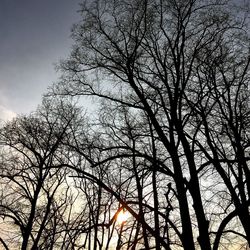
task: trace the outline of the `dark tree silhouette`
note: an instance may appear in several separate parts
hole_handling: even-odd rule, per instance
[[[64,104],[57,104],[52,101],[44,100],[43,104],[37,111],[30,115],[19,117],[8,123],[0,130],[0,139],[2,155],[0,177],[1,193],[0,214],[2,222],[1,229],[7,233],[7,236],[0,238],[6,249],[20,248],[21,249],[54,249],[57,245],[61,246],[65,245],[71,233],[67,233],[67,230],[73,222],[75,218],[71,209],[73,205],[73,201],[77,197],[73,193],[67,181],[68,170],[61,168],[54,168],[59,162],[68,160],[67,154],[62,142],[70,130],[72,123],[76,115],[74,109]]]
[[[63,74],[61,81],[53,89],[52,93],[64,96],[91,96],[101,100],[99,124],[95,123],[92,128],[100,131],[100,139],[84,148],[75,145],[76,151],[88,160],[89,169],[104,165],[114,166],[108,178],[104,179],[86,169],[74,167],[82,177],[90,179],[114,196],[124,208],[128,209],[141,226],[142,241],[146,249],[155,248],[174,249],[180,247],[187,249],[216,249],[237,242],[250,242],[249,227],[249,202],[248,131],[249,109],[248,105],[249,49],[249,41],[244,20],[243,5],[237,7],[232,1],[208,0],[169,1],[157,0],[150,1],[98,0],[81,4],[82,21],[74,27],[72,35],[75,40],[74,48],[69,59],[61,63]],[[115,179],[117,171],[124,173],[119,183],[120,189],[115,189],[110,183],[110,179]],[[124,195],[123,186],[128,184],[133,189]],[[97,150],[101,153],[98,158],[91,154]]]
[[[72,35],[75,43],[69,58],[61,62],[62,75],[59,82],[53,85],[49,94],[54,97],[45,99],[37,111],[28,116],[21,116],[6,124],[0,129],[1,158],[0,164],[0,186],[1,196],[0,209],[1,227],[8,235],[0,234],[0,244],[6,249],[18,248],[23,249],[139,249],[196,250],[242,249],[250,246],[250,189],[249,150],[250,146],[249,69],[250,58],[247,9],[242,2],[237,6],[234,0],[94,0],[81,3],[81,21],[73,27]],[[96,105],[96,112],[88,116],[71,101],[82,96],[92,98]],[[118,222],[118,216],[123,210],[130,214],[126,221]]]

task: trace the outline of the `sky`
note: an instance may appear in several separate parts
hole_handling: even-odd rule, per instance
[[[49,85],[56,81],[58,75],[55,70],[55,65],[61,59],[65,59],[70,52],[73,42],[70,36],[70,31],[72,26],[80,17],[78,12],[80,0],[0,0],[0,120],[6,120],[18,114],[27,114],[34,110],[41,101],[42,96],[46,91]]]

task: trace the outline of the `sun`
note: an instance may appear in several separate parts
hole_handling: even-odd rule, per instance
[[[127,211],[121,210],[117,215],[116,219],[119,224],[124,224],[122,223],[126,222],[129,217],[129,212]]]

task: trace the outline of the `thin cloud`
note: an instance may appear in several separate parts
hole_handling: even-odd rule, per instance
[[[15,118],[17,114],[11,110],[10,110],[5,107],[0,105],[0,123],[8,121],[14,118],[14,116]]]

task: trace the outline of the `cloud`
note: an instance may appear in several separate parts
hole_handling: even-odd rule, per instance
[[[69,1],[67,0],[45,0],[41,1],[27,0],[15,0],[11,1],[7,0],[0,0],[0,45],[0,120],[13,116],[12,111],[18,114],[26,114],[35,109],[37,105],[41,102],[42,94],[47,91],[47,87],[58,79],[58,74],[55,73],[53,63],[58,62],[60,58],[65,58],[69,54],[72,41],[70,37],[70,26],[81,18],[77,10],[79,9],[78,0]]]
[[[0,105],[0,123],[3,122],[8,121],[14,118],[15,116],[16,118],[16,113],[8,109],[3,106]]]

